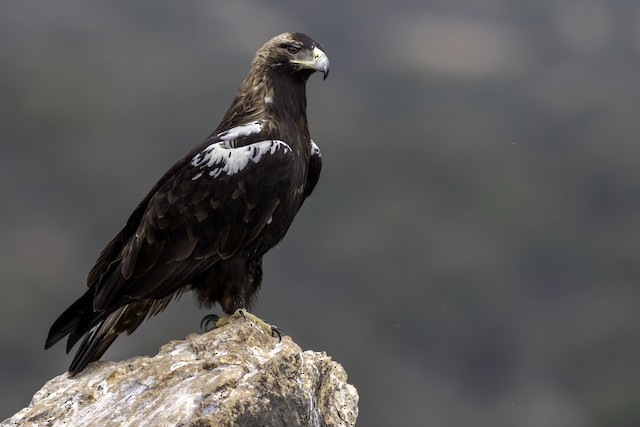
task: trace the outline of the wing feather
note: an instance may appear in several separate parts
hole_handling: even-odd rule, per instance
[[[206,146],[186,157],[179,168],[174,168],[174,173],[157,186],[142,210],[134,212],[136,216],[121,233],[100,261],[104,264],[109,260],[109,268],[103,269],[101,280],[94,282],[95,294],[93,305],[95,310],[108,310],[111,304],[125,297],[137,299],[161,298],[188,285],[195,276],[221,259],[228,259],[257,237],[269,222],[285,190],[290,186],[284,184],[292,179],[294,158],[290,148],[284,141],[272,140],[245,141],[254,135],[248,134],[232,140],[207,141]],[[139,221],[137,228],[132,232],[134,219]]]
[[[311,141],[312,148],[311,149],[311,153],[309,165],[309,170],[307,178],[307,182],[305,186],[304,195],[305,199],[312,193],[318,183],[322,167],[322,156],[319,147],[314,143],[316,142]]]

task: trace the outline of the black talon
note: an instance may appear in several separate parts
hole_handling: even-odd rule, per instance
[[[282,340],[282,336],[285,335],[286,335],[284,331],[278,327],[274,325],[270,325],[271,329],[271,336],[274,337],[277,335],[279,339],[279,342],[283,341]]]
[[[201,329],[202,329],[206,332],[210,331],[211,330],[209,326],[213,323],[215,327],[215,323],[221,318],[217,315],[215,314],[210,314],[205,316],[204,316],[200,324]]]

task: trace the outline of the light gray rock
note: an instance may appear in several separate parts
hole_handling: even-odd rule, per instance
[[[347,383],[347,375],[342,366],[323,353],[302,350],[286,335],[280,342],[249,321],[234,318],[229,324],[201,335],[191,334],[183,341],[173,341],[163,346],[155,357],[137,357],[120,362],[95,362],[73,379],[65,373],[50,380],[34,396],[30,405],[1,423],[0,427],[19,426],[127,426],[353,426],[356,422],[358,397],[355,387]]]

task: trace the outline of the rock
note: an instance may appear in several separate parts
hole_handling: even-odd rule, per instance
[[[1,423],[0,427],[19,426],[88,426],[118,426],[122,425],[153,426],[352,426],[356,422],[358,397],[355,387],[347,383],[347,375],[342,366],[323,353],[302,350],[286,335],[280,341],[245,319],[234,319],[229,324],[201,335],[191,334],[183,341],[173,341],[163,346],[155,357],[142,356],[119,362],[94,362],[73,379],[65,373],[50,380],[34,396],[30,405]]]

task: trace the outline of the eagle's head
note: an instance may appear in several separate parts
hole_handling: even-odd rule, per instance
[[[257,52],[252,62],[250,71],[237,92],[235,98],[214,134],[248,123],[265,120],[275,123],[284,123],[282,117],[294,117],[296,123],[306,126],[306,103],[305,82],[316,71],[322,72],[325,79],[329,72],[329,61],[320,44],[305,34],[288,32],[274,37],[265,43]]]
[[[320,44],[307,35],[300,33],[287,32],[274,37],[264,44],[258,51],[254,60],[254,66],[261,66],[270,68],[274,73],[283,74],[305,81],[312,74],[317,71],[322,72],[325,80],[329,72],[329,61]]]

